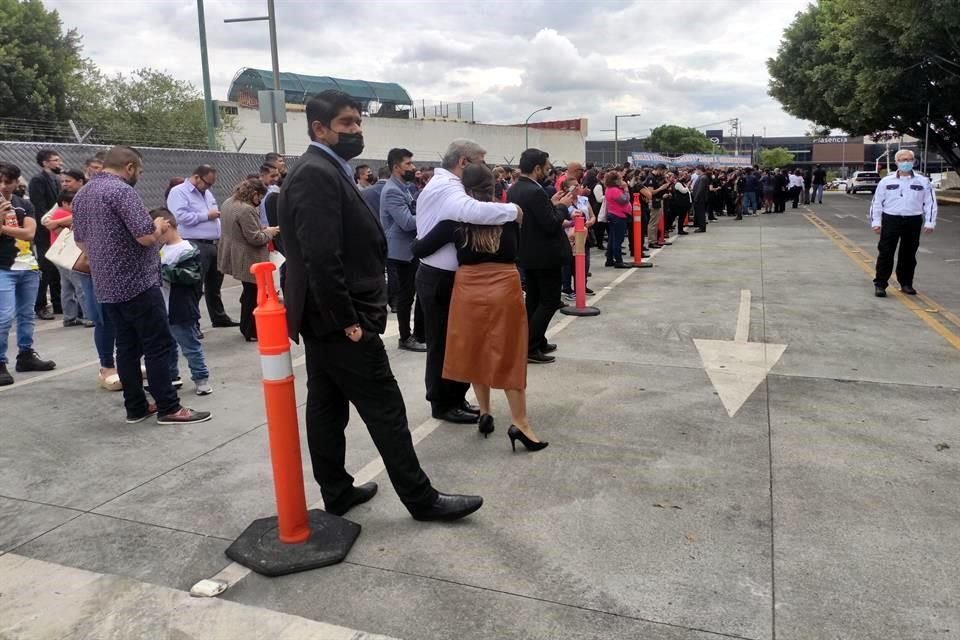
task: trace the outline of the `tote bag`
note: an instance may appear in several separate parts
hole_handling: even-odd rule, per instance
[[[71,229],[63,229],[59,234],[56,240],[46,252],[45,257],[51,262],[59,267],[84,273],[90,273],[89,265],[83,252],[77,245],[74,239],[73,234]]]

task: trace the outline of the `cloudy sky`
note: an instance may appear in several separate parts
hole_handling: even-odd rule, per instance
[[[622,137],[644,134],[663,122],[693,126],[740,117],[743,135],[801,135],[808,124],[787,115],[767,93],[766,59],[775,54],[782,31],[807,4],[807,0],[599,0],[575,2],[564,0],[276,0],[281,71],[400,83],[415,100],[473,101],[478,122],[521,123],[532,110],[552,104],[548,119],[588,118],[592,138],[612,137],[613,114],[641,113],[642,117],[621,121]],[[48,7],[58,9],[66,28],[77,28],[83,37],[84,53],[107,72],[125,72],[144,66],[159,68],[201,87],[196,0],[100,0],[95,11],[89,0],[45,0]],[[265,0],[205,0],[205,13],[214,99],[225,99],[232,78],[242,67],[271,68],[266,22],[223,24],[224,18],[266,15]]]

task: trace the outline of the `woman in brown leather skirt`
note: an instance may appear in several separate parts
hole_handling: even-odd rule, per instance
[[[519,241],[519,225],[514,221],[501,226],[482,226],[443,221],[426,236],[415,243],[413,251],[416,258],[433,253],[445,244],[455,242],[459,262],[450,309],[443,374],[446,379],[471,383],[480,406],[479,432],[486,437],[495,430],[489,393],[493,389],[504,389],[513,419],[508,433],[514,452],[517,439],[530,451],[541,450],[548,445],[536,437],[527,417],[526,400],[528,327],[520,279],[516,264]],[[492,201],[494,196],[494,175],[485,165],[471,164],[465,169],[462,180],[466,192],[477,200]]]

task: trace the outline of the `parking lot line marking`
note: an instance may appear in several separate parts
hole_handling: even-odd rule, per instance
[[[98,364],[100,360],[96,359],[91,361],[68,367],[51,371],[25,380],[20,381],[8,386],[0,387],[0,392],[8,391],[39,382],[84,369]]]
[[[917,296],[930,307],[921,307],[911,300],[909,296],[896,289],[891,289],[892,295],[956,349],[960,351],[960,337],[941,322],[942,317],[960,328],[960,323],[954,322],[955,314],[945,312],[954,318],[945,316],[943,306],[927,296]],[[866,263],[872,263],[873,259],[848,238],[808,209],[808,213],[803,214],[805,218],[825,235],[872,279],[875,270]]]

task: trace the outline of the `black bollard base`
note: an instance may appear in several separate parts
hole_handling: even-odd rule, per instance
[[[635,263],[624,263],[622,266],[618,264],[617,268],[623,269],[636,268],[653,268],[653,264],[649,262],[639,263],[633,262]]]
[[[597,308],[588,306],[581,309],[574,306],[564,306],[558,311],[562,314],[572,316],[587,317],[600,315],[601,311]]]
[[[308,519],[312,534],[306,542],[299,544],[286,544],[279,541],[277,516],[255,520],[231,545],[225,552],[228,558],[262,575],[273,577],[319,568],[339,563],[345,559],[361,531],[360,525],[318,509],[308,510]]]

